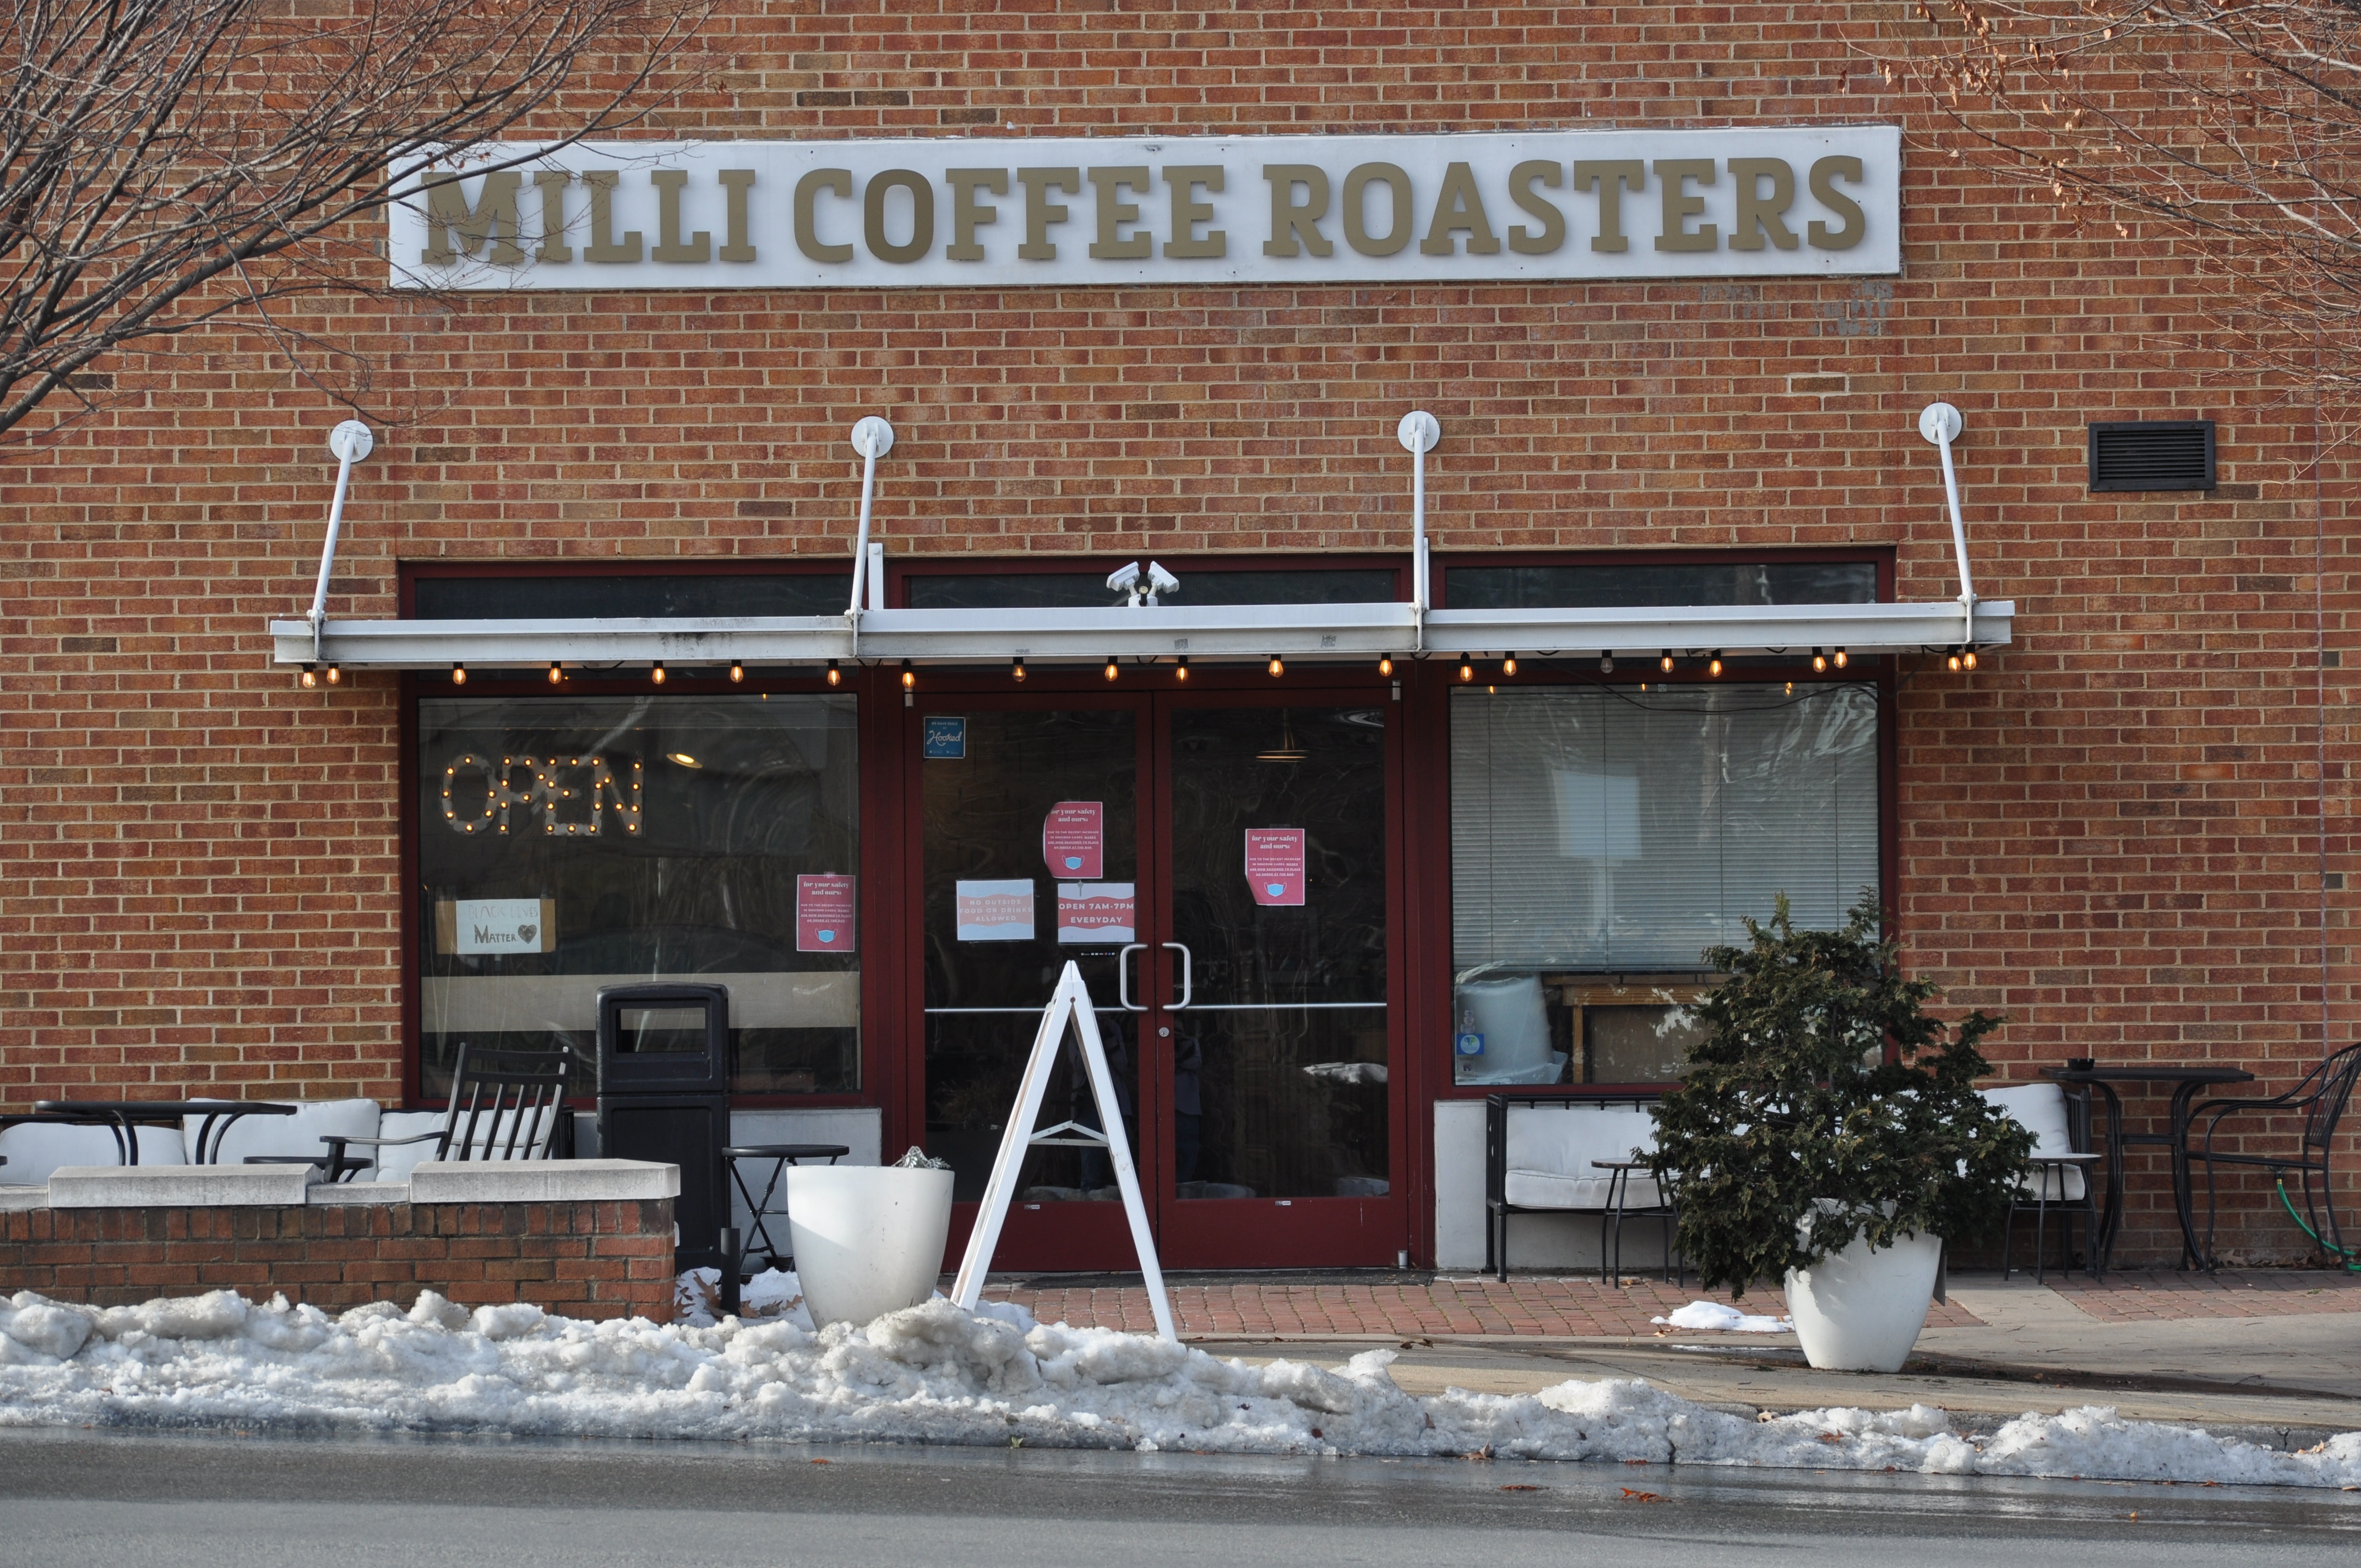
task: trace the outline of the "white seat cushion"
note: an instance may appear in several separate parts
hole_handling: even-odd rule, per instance
[[[1563,1106],[1510,1106],[1508,1111],[1506,1168],[1517,1170],[1552,1172],[1584,1179],[1607,1177],[1590,1164],[1595,1159],[1624,1160],[1654,1148],[1654,1122],[1647,1112],[1631,1107],[1576,1103]]]
[[[2036,1155],[2064,1155],[2072,1153],[2063,1088],[2052,1082],[1981,1091],[1982,1098],[2036,1135]],[[2026,1197],[2052,1202],[2082,1201],[2089,1188],[2083,1170],[2071,1167],[2038,1167],[2019,1180],[2019,1190]]]
[[[115,1133],[108,1127],[41,1124],[18,1124],[0,1132],[0,1154],[8,1163],[0,1166],[0,1185],[46,1186],[52,1172],[60,1167],[113,1167],[123,1163]],[[140,1164],[148,1166],[176,1166],[187,1163],[180,1133],[168,1126],[137,1127]]]
[[[1504,1173],[1503,1196],[1514,1207],[1532,1209],[1604,1211],[1609,1206],[1611,1172],[1597,1172],[1590,1176],[1574,1176],[1556,1172],[1510,1168]],[[1627,1211],[1661,1206],[1664,1199],[1653,1178],[1635,1171],[1626,1184],[1622,1205]]]
[[[324,1136],[370,1137],[378,1135],[380,1118],[379,1103],[368,1098],[300,1103],[294,1116],[247,1115],[238,1118],[225,1129],[216,1124],[219,1138],[217,1164],[242,1165],[248,1156],[293,1156],[325,1160]],[[182,1135],[186,1150],[193,1156],[203,1118],[184,1118]]]

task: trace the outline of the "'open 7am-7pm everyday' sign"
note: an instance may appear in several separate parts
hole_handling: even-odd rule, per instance
[[[475,164],[423,173],[390,214],[390,258],[395,286],[505,290],[1069,286],[1523,280],[1894,274],[1900,267],[1900,131],[1889,126],[1406,136],[577,144],[537,157],[530,144],[496,144]]]

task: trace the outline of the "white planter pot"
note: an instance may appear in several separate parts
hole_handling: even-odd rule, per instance
[[[1891,1373],[1901,1369],[1926,1321],[1941,1251],[1939,1238],[1908,1234],[1888,1248],[1872,1251],[1863,1237],[1807,1270],[1788,1272],[1784,1282],[1787,1305],[1806,1359],[1814,1368]]]
[[[793,1167],[785,1174],[796,1268],[807,1308],[816,1324],[841,1321],[865,1325],[879,1316],[919,1304],[930,1298],[941,1270],[950,1215],[953,1179],[951,1171],[884,1167]]]

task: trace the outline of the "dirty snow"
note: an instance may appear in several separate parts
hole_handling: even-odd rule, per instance
[[[1333,1369],[1287,1360],[1257,1366],[1141,1335],[1037,1323],[1016,1306],[991,1302],[972,1315],[940,1299],[859,1327],[728,1319],[712,1327],[565,1320],[526,1304],[465,1309],[426,1291],[407,1312],[387,1301],[334,1315],[277,1298],[261,1306],[223,1291],[128,1307],[82,1309],[21,1292],[0,1309],[0,1425],[263,1425],[621,1437],[1012,1444],[1268,1453],[1456,1455],[2009,1475],[2057,1475],[2316,1486],[2361,1485],[2361,1431],[2292,1455],[2184,1428],[2121,1420],[2104,1407],[2019,1417],[1985,1434],[1960,1431],[1940,1409],[1817,1410],[1759,1420],[1705,1409],[1633,1379],[1571,1380],[1531,1396],[1406,1395],[1388,1375],[1392,1350],[1370,1350]]]
[[[765,1268],[741,1285],[739,1318],[748,1325],[783,1319],[809,1332],[816,1327],[805,1305],[796,1273]],[[708,1266],[686,1270],[676,1277],[673,1321],[683,1326],[705,1328],[715,1327],[721,1318],[719,1297],[719,1269]]]
[[[1694,1331],[1722,1331],[1754,1333],[1767,1333],[1793,1332],[1792,1319],[1743,1313],[1731,1306],[1698,1299],[1667,1315],[1650,1318],[1653,1324]]]

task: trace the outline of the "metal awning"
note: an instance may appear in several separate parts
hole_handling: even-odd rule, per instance
[[[1192,661],[1340,660],[1494,653],[1747,656],[1843,649],[1855,655],[1993,647],[2011,641],[2014,602],[1977,600],[1972,592],[1949,444],[1960,428],[1956,411],[1937,403],[1921,417],[1921,433],[1940,447],[1962,590],[1958,599],[1903,603],[1466,609],[1430,609],[1422,460],[1440,434],[1432,415],[1410,414],[1397,433],[1413,456],[1412,598],[1409,602],[1193,606],[1161,603],[1143,589],[1135,604],[1074,609],[882,609],[883,550],[867,539],[876,459],[892,447],[891,427],[873,416],[854,426],[853,445],[865,460],[851,606],[840,615],[767,618],[449,620],[328,620],[324,602],[351,465],[368,451],[364,427],[341,428],[331,443],[342,463],[317,588],[308,617],[270,622],[275,663],[365,669],[425,669],[661,664],[670,667],[879,663],[977,664],[1021,659],[1045,665],[1190,657]]]

